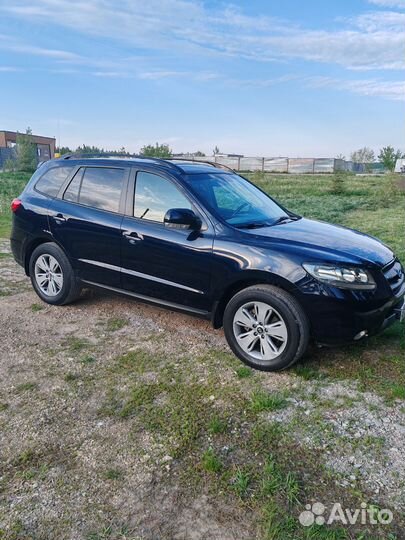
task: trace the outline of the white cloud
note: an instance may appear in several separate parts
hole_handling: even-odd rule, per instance
[[[340,29],[327,31],[304,28],[286,21],[259,15],[247,15],[235,7],[226,6],[219,9],[209,8],[202,1],[182,0],[122,0],[118,10],[116,0],[37,0],[34,6],[30,0],[14,0],[13,4],[4,5],[0,10],[16,16],[58,24],[91,36],[101,36],[124,42],[133,47],[164,51],[168,55],[175,53],[194,57],[198,54],[240,57],[262,62],[287,60],[293,58],[316,62],[336,64],[351,69],[405,69],[405,26],[401,14],[390,12],[364,14],[342,23]],[[397,0],[391,4],[402,5],[402,0]],[[372,0],[382,5],[385,0]]]
[[[90,72],[90,74],[96,77],[109,78],[114,78],[112,79],[119,78],[130,78],[131,76],[128,72],[118,71],[92,71],[94,72]]]
[[[5,41],[0,42],[0,49],[7,50],[13,52],[19,53],[30,56],[28,55],[47,57],[56,60],[74,62],[79,62],[82,58],[81,56],[71,52],[57,49],[53,49],[18,43],[11,41]]]
[[[300,79],[301,78],[296,75],[291,74],[273,78],[259,79],[223,78],[224,83],[228,84],[232,86],[242,87],[263,88],[270,87],[281,84]]]
[[[394,8],[403,9],[405,9],[405,0],[369,0],[370,3],[378,6]]]
[[[378,11],[376,12],[370,12],[360,15],[353,20],[351,18],[351,22],[364,31],[369,33],[386,32],[398,32],[403,35],[405,27],[405,13],[401,13],[394,11]]]
[[[0,72],[17,72],[22,71],[21,69],[16,67],[10,66],[0,66]]]
[[[169,78],[174,78],[181,77],[189,75],[189,72],[179,71],[161,71],[156,70],[156,71],[139,72],[137,76],[139,79],[150,80],[157,80]]]
[[[387,99],[395,101],[405,101],[405,81],[383,81],[374,79],[364,80],[341,80],[329,77],[309,77],[304,80],[308,86],[315,88],[322,88],[326,87],[341,90],[349,91],[353,93],[365,96],[381,97]]]

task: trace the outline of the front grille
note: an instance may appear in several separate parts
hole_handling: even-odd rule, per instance
[[[399,295],[403,291],[405,279],[404,269],[398,259],[394,259],[383,268],[383,272],[385,277],[389,284],[391,289],[395,296]]]

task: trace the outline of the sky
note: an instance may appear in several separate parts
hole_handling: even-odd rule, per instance
[[[405,150],[405,0],[271,0],[227,1],[199,0],[0,0],[0,129],[24,131],[29,125],[35,134],[55,136],[62,146],[75,147],[83,143],[113,149],[123,147],[135,153],[144,145],[157,142],[169,144],[174,152],[201,151],[211,155],[215,145],[223,152],[257,156],[333,157],[341,153],[347,157],[359,147],[368,146],[376,151],[389,144]]]

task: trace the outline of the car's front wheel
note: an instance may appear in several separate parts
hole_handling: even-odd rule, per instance
[[[309,326],[307,318],[299,303],[288,293],[277,287],[269,285],[255,285],[238,292],[228,303],[225,310],[223,323],[226,339],[233,352],[246,364],[256,369],[266,371],[275,371],[287,368],[296,362],[304,353],[308,345],[309,337]]]
[[[62,305],[67,304],[75,300],[80,294],[80,286],[74,274],[73,270],[69,261],[62,249],[55,243],[50,242],[39,245],[33,252],[30,259],[29,270],[31,281],[34,289],[40,298],[47,303],[55,305]]]

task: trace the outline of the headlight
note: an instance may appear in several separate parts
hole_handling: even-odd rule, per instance
[[[324,264],[318,264],[306,263],[302,265],[308,273],[315,278],[320,281],[340,288],[370,290],[375,288],[376,286],[375,282],[372,276],[367,270],[359,268],[354,268]]]

